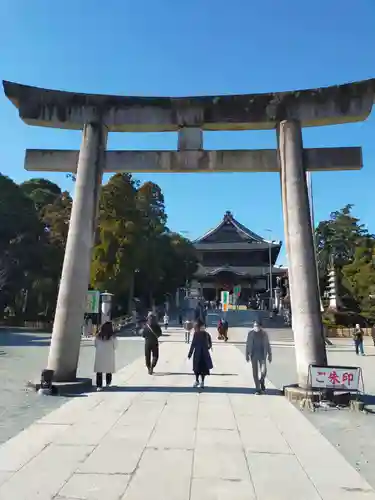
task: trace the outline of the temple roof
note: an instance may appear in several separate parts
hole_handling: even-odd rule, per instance
[[[196,248],[201,249],[213,247],[212,249],[220,249],[228,246],[228,250],[232,249],[245,250],[251,246],[251,249],[259,248],[260,249],[271,246],[281,248],[281,242],[278,242],[266,240],[246,227],[235,219],[233,215],[230,211],[226,211],[222,220],[216,227],[210,230],[201,237],[194,241]]]
[[[222,273],[227,273],[234,274],[238,276],[246,276],[246,271],[241,270],[237,267],[227,266],[229,265],[225,265],[211,270],[207,270],[205,271],[207,276],[216,276]]]
[[[230,266],[225,264],[219,267],[213,267],[203,266],[200,262],[199,264],[195,276],[197,279],[202,278],[213,278],[225,273],[232,274],[238,276],[239,278],[244,277],[248,277],[261,276],[265,277],[269,273],[269,268],[266,266]],[[288,271],[283,268],[273,266],[272,271],[273,275],[284,276]]]

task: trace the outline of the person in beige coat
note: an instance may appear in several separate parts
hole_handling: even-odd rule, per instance
[[[98,391],[102,390],[103,386],[103,373],[106,373],[106,387],[110,386],[112,381],[112,374],[116,371],[115,366],[115,353],[117,346],[117,339],[114,332],[112,322],[108,321],[103,324],[95,339],[95,349],[96,347],[95,356],[94,371],[96,374],[96,386]]]

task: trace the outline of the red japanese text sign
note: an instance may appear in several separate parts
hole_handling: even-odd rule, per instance
[[[311,387],[319,389],[329,389],[340,390],[359,391],[361,369],[358,367],[330,366],[323,366],[311,365],[309,369],[310,371],[310,381]]]

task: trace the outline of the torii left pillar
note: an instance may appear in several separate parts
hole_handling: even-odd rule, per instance
[[[47,369],[54,371],[54,382],[75,382],[80,349],[81,331],[90,276],[90,266],[100,189],[105,159],[105,151],[107,139],[107,128],[100,123],[88,123],[84,126],[78,163],[73,204],[57,303]]]

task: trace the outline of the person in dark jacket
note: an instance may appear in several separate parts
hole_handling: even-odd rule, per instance
[[[157,318],[154,313],[150,312],[147,317],[146,325],[144,327],[142,331],[142,335],[145,339],[145,358],[146,366],[150,375],[153,374],[154,369],[158,361],[159,355],[159,338],[162,334],[162,330],[158,323]]]
[[[224,338],[223,335],[223,321],[220,317],[217,328],[218,334],[218,340],[222,340]]]
[[[229,326],[227,321],[225,318],[221,318],[219,321],[217,329],[218,331],[218,339],[221,340],[225,340],[226,343],[228,340],[228,332]]]
[[[199,387],[204,388],[205,377],[210,374],[210,371],[213,367],[212,359],[209,352],[212,347],[212,342],[210,334],[205,330],[203,321],[198,319],[195,324],[195,330],[191,346],[188,355],[188,359],[193,358],[193,369],[196,379],[194,383],[194,387]]]
[[[265,380],[267,373],[267,357],[270,364],[272,361],[272,351],[268,336],[265,330],[262,329],[260,323],[255,320],[252,330],[249,331],[246,344],[246,361],[251,362],[256,392],[257,395],[265,392]],[[259,374],[259,368],[260,370],[260,377]]]
[[[224,317],[222,321],[223,334],[223,338],[226,343],[228,340],[228,334],[229,326],[228,322]]]

